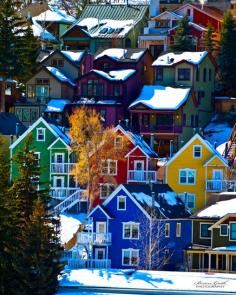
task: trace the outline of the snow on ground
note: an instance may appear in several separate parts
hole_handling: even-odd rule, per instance
[[[222,217],[230,213],[236,213],[236,198],[234,199],[232,199],[224,201],[220,201],[204,209],[197,214],[198,217],[207,217],[211,218],[218,217]]]
[[[188,290],[208,290],[212,292],[219,291],[231,292],[236,290],[236,274],[210,273],[209,274],[203,273],[177,272],[146,271],[135,271],[132,275],[125,274],[124,270],[107,269],[109,270],[101,269],[80,269],[78,270],[66,270],[59,280],[59,286],[88,286],[107,287],[128,288],[151,289]]]
[[[130,108],[140,103],[152,109],[159,110],[176,110],[188,99],[190,92],[190,88],[175,88],[158,85],[145,85],[142,90],[140,96],[131,104],[129,108]]]
[[[78,229],[79,225],[85,220],[86,216],[86,214],[85,213],[75,214],[64,213],[60,215],[61,229],[61,243],[64,244],[68,242],[71,239]]]

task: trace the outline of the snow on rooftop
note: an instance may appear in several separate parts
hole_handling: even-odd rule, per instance
[[[169,192],[164,193],[163,196],[164,194],[164,199],[166,200],[168,204],[172,206],[177,205],[177,198],[176,198],[177,196],[175,192],[167,191]]]
[[[58,69],[54,67],[47,66],[47,68],[46,66],[47,70],[49,70],[51,74],[58,78],[60,81],[69,83],[70,85],[75,86],[75,84],[67,77]]]
[[[211,273],[207,274],[199,272],[181,272],[159,271],[135,270],[132,275],[127,275],[124,270],[114,269],[83,269],[75,270],[67,269],[59,279],[59,288],[69,286],[75,287],[74,292],[76,291],[76,287],[83,286],[96,286],[98,291],[100,287],[106,287],[117,288],[117,293],[119,293],[119,289],[122,285],[123,288],[148,289],[146,290],[154,289],[159,290],[170,290],[177,291],[184,290],[186,295],[189,290],[198,291],[210,291],[215,294],[219,293],[219,286],[224,286],[220,290],[226,292],[234,292],[236,289],[236,285],[235,274],[215,273]],[[79,289],[77,289],[78,293]]]
[[[213,248],[214,251],[236,251],[236,246],[224,246],[226,247],[221,247]]]
[[[153,204],[153,200],[152,196],[146,194],[142,192],[137,193],[133,192],[132,195],[134,195],[137,200],[144,205],[149,205],[147,206],[152,207],[154,205],[156,207],[160,207],[159,202],[158,204],[155,200]]]
[[[32,22],[33,22],[32,26],[31,26],[33,33],[34,36],[39,38],[43,40],[49,40],[47,41],[57,42],[57,39],[50,33],[45,29],[38,23],[37,22],[37,21],[33,19],[35,18],[32,18]]]
[[[225,146],[227,142],[225,142],[223,143],[216,148],[216,150],[221,154],[219,155],[223,155],[225,148]]]
[[[144,51],[144,50],[137,52],[132,54],[130,57],[130,59],[138,60],[136,59],[138,59],[143,55]]]
[[[133,69],[125,69],[127,70],[123,70],[111,71],[108,73],[98,70],[92,70],[92,72],[96,73],[105,78],[112,81],[117,81],[121,80],[124,81],[126,80],[137,71]]]
[[[65,106],[70,103],[70,101],[65,99],[51,99],[48,103],[46,108],[44,112],[61,112],[63,111]]]
[[[111,49],[107,49],[103,51],[98,55],[94,58],[96,59],[100,58],[104,56],[110,56],[108,57],[112,58],[116,60],[120,60],[118,59],[124,58],[125,55],[127,51],[127,49],[115,48],[109,48]]]
[[[184,52],[180,54],[172,53],[168,53],[158,57],[153,63],[152,65],[155,66],[171,66],[179,62],[184,61],[196,65],[200,63],[206,57],[208,53],[207,51],[202,51],[204,52]]]
[[[60,233],[60,235],[61,243],[64,244],[68,242],[71,239],[78,229],[80,224],[85,220],[86,216],[86,214],[84,213],[76,214],[72,214],[64,213],[60,215],[61,228]]]
[[[188,99],[190,92],[190,88],[175,88],[158,85],[145,85],[142,90],[140,96],[128,107],[130,108],[140,103],[152,109],[159,110],[176,110]]]
[[[77,20],[75,18],[69,15],[63,10],[56,9],[55,7],[51,7],[51,10],[47,10],[43,12],[37,16],[33,17],[34,20],[43,22],[47,21],[48,22],[58,22],[69,23],[73,23]]]
[[[66,51],[62,51],[60,52],[70,60],[73,62],[80,62],[84,54],[84,52],[82,51],[78,52]]]
[[[78,22],[76,25],[84,27],[86,27],[88,31],[97,26],[99,25],[97,24],[101,24],[101,23],[98,18],[94,18],[93,17],[89,18],[85,18]]]
[[[236,213],[236,198],[234,199],[227,200],[223,201],[220,201],[200,211],[197,215],[199,217],[219,218],[220,218],[230,213]]]

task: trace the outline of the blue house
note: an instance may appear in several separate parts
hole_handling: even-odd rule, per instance
[[[191,243],[191,222],[188,218],[190,214],[181,200],[171,189],[167,184],[125,184],[117,187],[115,191],[108,197],[102,205],[98,205],[90,212],[89,217],[91,221],[91,229],[86,232],[79,232],[77,235],[77,250],[82,244],[86,249],[87,253],[76,267],[87,267],[102,268],[106,267],[119,268],[158,269],[163,269],[170,270],[179,269],[183,262],[183,250],[187,248]]]

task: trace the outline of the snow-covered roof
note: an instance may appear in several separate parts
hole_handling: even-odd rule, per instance
[[[80,62],[82,58],[84,55],[84,51],[79,51],[75,52],[71,51],[65,51],[61,50],[60,52],[71,61],[74,63],[76,63]]]
[[[71,24],[75,22],[77,20],[72,16],[68,15],[64,10],[60,10],[54,7],[51,7],[51,10],[47,10],[43,12],[37,16],[33,17],[34,20],[41,22],[59,22]]]
[[[220,201],[202,210],[196,214],[197,217],[218,218],[220,218],[230,213],[236,213],[236,198],[232,199],[223,201]]]
[[[144,53],[146,49],[138,49],[140,50],[134,49],[136,50],[132,49],[114,48],[108,48],[110,49],[106,49],[99,53],[95,58],[95,60],[104,56],[107,56],[115,60],[125,60],[127,59],[132,61],[133,60],[139,60]]]
[[[69,135],[63,127],[59,126],[54,123],[51,123],[49,122],[49,125],[54,132],[56,132],[56,133],[60,139],[61,139],[68,145],[70,144],[71,140]],[[49,121],[48,119],[46,120]]]
[[[33,23],[31,27],[33,32],[33,35],[38,38],[42,40],[54,42],[58,42],[58,40],[49,32],[40,25],[33,17],[32,20]]]
[[[131,108],[137,105],[138,104],[142,104],[154,110],[176,110],[184,103],[185,103],[189,96],[191,88],[175,88],[158,85],[145,85],[142,89],[140,96],[128,107]]]
[[[111,71],[107,73],[103,71],[97,70],[92,70],[89,72],[93,72],[109,80],[114,81],[120,81],[120,80],[124,81],[126,80],[137,71],[133,69],[127,69],[125,70],[121,70]]]
[[[74,83],[67,77],[58,69],[54,67],[48,66],[45,68],[54,76],[59,80],[62,82],[64,82],[68,83],[72,86],[75,86],[75,83]]]
[[[168,53],[160,56],[154,61],[152,65],[155,66],[172,66],[180,62],[185,62],[183,61],[190,63],[194,65],[196,65],[200,64],[207,55],[209,53],[206,51],[202,51],[204,52],[184,52],[179,54],[175,53]]]
[[[216,148],[217,151],[222,155],[223,155],[225,148],[225,146],[227,142],[224,142]]]
[[[48,103],[46,108],[44,112],[62,112],[64,109],[66,105],[70,103],[70,100],[64,99],[51,99]]]
[[[226,246],[222,247],[219,247],[213,248],[213,251],[236,251],[236,246]]]

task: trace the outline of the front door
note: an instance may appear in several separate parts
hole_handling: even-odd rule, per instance
[[[223,178],[223,174],[222,170],[213,170],[213,189],[219,191],[223,190],[222,189],[223,181],[222,183]]]
[[[62,173],[66,172],[64,170],[64,165],[61,163],[64,163],[64,153],[55,153],[54,158],[54,162],[56,163],[55,165],[57,174],[58,173]]]
[[[95,251],[95,259],[100,260],[104,260],[105,258],[105,249],[103,248],[96,248]]]
[[[139,181],[144,181],[144,161],[134,161],[134,171],[135,169],[134,176],[134,180]]]

